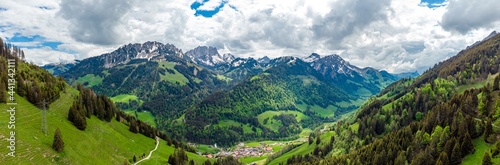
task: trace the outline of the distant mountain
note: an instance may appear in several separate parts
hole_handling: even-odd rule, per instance
[[[415,78],[419,76],[420,74],[416,71],[414,72],[405,72],[396,74],[392,74],[401,79],[404,78]]]
[[[312,54],[303,60],[309,61],[312,67],[328,79],[333,82],[346,89],[350,89],[352,91],[358,92],[365,89],[370,91],[363,96],[369,96],[378,93],[382,89],[391,83],[399,79],[399,78],[385,71],[380,71],[370,67],[364,68],[360,68],[356,66],[352,65],[346,61],[338,55],[330,55],[322,57],[315,53]]]
[[[47,64],[43,66],[40,66],[44,69],[45,69],[51,73],[51,74],[55,75],[59,75],[67,71],[76,65],[79,61],[75,61],[74,63],[61,63]]]
[[[110,96],[120,108],[124,109],[150,112],[155,116],[157,127],[166,131],[175,138],[204,143],[231,144],[239,140],[251,140],[264,137],[275,139],[294,136],[303,128],[313,128],[324,122],[337,120],[339,116],[355,109],[366,99],[398,78],[388,73],[371,68],[359,68],[350,64],[337,55],[321,56],[315,53],[306,59],[288,56],[271,59],[267,57],[257,59],[236,57],[230,54],[219,54],[215,47],[200,46],[184,53],[173,45],[156,42],[146,42],[142,44],[131,44],[125,45],[112,52],[83,60],[62,74],[70,84],[80,83],[93,89],[96,93]],[[281,126],[270,125],[261,121],[257,122],[257,116],[276,111],[295,114],[302,113],[307,119],[298,119],[292,123],[285,119],[267,119],[282,124]],[[237,135],[222,126],[226,122],[237,122],[241,124],[230,129],[246,129],[250,127],[266,133],[248,132]],[[222,134],[233,139],[224,139],[218,138],[207,132]],[[282,127],[288,123],[290,127]],[[206,140],[199,140],[202,136]]]
[[[113,98],[119,107],[123,109],[146,111],[150,112],[154,114],[158,123],[162,123],[166,120],[172,120],[179,117],[193,104],[198,102],[212,92],[220,89],[226,87],[230,79],[222,75],[219,75],[210,70],[184,59],[184,53],[173,45],[154,42],[146,42],[142,44],[130,44],[123,46],[112,52],[85,59],[61,75],[71,84],[80,83],[93,89],[99,94],[104,94]],[[166,124],[158,124],[158,128],[164,128]],[[119,100],[124,97],[127,98],[135,98]]]
[[[189,60],[201,66],[208,68],[213,69],[218,66],[227,64],[234,60],[236,58],[231,54],[222,54],[224,55],[219,54],[217,48],[213,47],[201,46],[199,46],[194,49],[186,52],[184,58],[185,59]]]

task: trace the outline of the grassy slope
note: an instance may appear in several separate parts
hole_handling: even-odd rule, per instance
[[[215,124],[222,127],[234,126],[239,127],[242,125],[243,127],[242,126],[244,133],[244,134],[253,133],[255,132],[253,131],[251,126],[249,125],[251,124],[243,124],[239,122],[232,120],[222,120],[218,122],[220,123]],[[259,127],[257,131],[257,132],[261,132]]]
[[[168,164],[168,156],[174,153],[175,149],[170,146],[168,146],[164,140],[160,140],[160,143],[157,150],[153,153],[150,159],[142,162],[139,164],[144,165],[153,165],[164,164]],[[187,152],[188,158],[195,161],[195,164],[201,164],[206,161],[206,158],[202,156],[192,153]]]
[[[132,101],[134,100],[139,102],[139,100],[137,96],[128,94],[121,94],[116,96],[115,96],[111,98],[110,98],[113,102],[117,103],[115,102],[129,103],[127,102]]]
[[[93,116],[91,119],[87,119],[87,129],[84,131],[77,130],[67,118],[68,111],[74,98],[78,95],[78,91],[70,88],[66,93],[62,93],[61,98],[51,104],[47,116],[49,133],[45,136],[41,130],[42,116],[42,112],[23,98],[17,97],[16,126],[16,157],[14,158],[5,156],[8,151],[6,147],[0,147],[0,162],[8,164],[47,164],[122,164],[126,159],[130,159],[135,155],[139,156],[144,153],[147,154],[155,145],[155,140],[144,136],[140,134],[134,134],[128,131],[128,126],[118,122],[113,119],[112,122],[104,122]],[[65,145],[65,150],[61,153],[56,153],[51,147],[55,130],[56,128],[60,128]],[[9,132],[6,121],[10,115],[5,111],[1,111],[0,114],[0,136],[6,137]],[[0,109],[6,109],[11,107],[5,104],[0,104]],[[8,146],[7,141],[1,140],[1,146]],[[190,157],[194,157],[192,153]]]
[[[318,114],[323,117],[333,117],[335,112],[336,112],[337,109],[338,108],[332,105],[330,105],[326,108],[323,108],[317,105],[313,105],[315,106],[310,106],[310,110],[317,113]],[[301,111],[305,111],[306,110],[308,105],[304,104],[297,104],[297,106]],[[339,103],[342,105],[345,105],[345,103],[343,102]]]
[[[281,121],[276,120],[272,119],[274,117],[272,116],[277,116],[281,114],[291,114],[296,115],[296,119],[299,123],[302,119],[308,118],[309,117],[300,112],[294,111],[267,111],[257,116],[259,123],[263,124],[264,126],[274,131],[278,131],[278,130],[282,125]],[[265,124],[264,124],[264,120],[269,117],[269,121]]]
[[[100,75],[96,76],[93,74],[88,74],[84,76],[77,79],[77,83],[78,82],[82,84],[84,84],[86,81],[88,84],[88,86],[93,86],[101,84],[104,78],[103,78],[99,76]]]
[[[311,153],[314,149],[317,146],[315,142],[309,145],[308,142],[305,142],[305,143],[281,156],[275,159],[268,164],[271,165],[283,163],[286,163],[287,159],[295,155],[303,155]],[[330,131],[325,133],[320,136],[321,140],[320,146],[329,143],[331,136],[335,135],[334,134],[334,132]]]
[[[174,70],[175,74],[170,74],[172,73],[165,72],[165,75],[160,74],[160,76],[161,80],[168,81],[174,83],[178,83],[182,86],[189,82],[189,80],[183,75],[177,71],[174,67],[176,64],[172,62],[160,62],[159,65],[162,68]]]
[[[142,112],[137,112],[133,110],[124,110],[125,113],[130,115],[135,116],[135,113],[137,113],[137,115],[136,117],[140,120],[145,122],[150,125],[154,127],[156,127],[155,117],[153,116],[151,112],[144,111]]]
[[[462,163],[464,165],[473,165],[480,164],[480,161],[481,163],[485,152],[490,152],[490,157],[491,155],[491,151],[494,147],[494,145],[493,144],[489,144],[485,142],[483,137],[472,140],[475,147],[475,152],[472,154],[467,155],[463,160]],[[500,158],[493,158],[492,156],[492,160],[494,164],[500,164]]]

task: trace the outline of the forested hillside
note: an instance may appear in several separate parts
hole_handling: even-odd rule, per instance
[[[500,48],[500,34],[488,40],[462,51],[455,56],[436,65],[416,79],[403,79],[391,85],[382,91],[378,96],[371,99],[351,118],[338,123],[331,130],[335,134],[332,148],[318,146],[318,151],[291,157],[287,160],[287,164],[422,164],[465,164],[481,162],[483,157],[499,164],[497,156],[499,148],[494,145],[498,140],[497,136],[500,132],[496,125],[500,122],[500,88],[499,84]],[[484,146],[493,150],[486,150]]]
[[[91,90],[78,85],[77,90],[66,84],[62,77],[54,77],[47,71],[35,65],[26,63],[22,60],[24,53],[17,47],[0,42],[0,105],[1,109],[11,109],[15,106],[15,119],[11,118],[12,112],[4,111],[0,114],[0,118],[14,120],[15,126],[7,127],[8,122],[3,122],[6,126],[0,128],[0,137],[15,138],[15,148],[3,147],[0,151],[5,154],[0,155],[1,162],[9,164],[103,164],[126,164],[133,163],[141,159],[160,142],[157,152],[165,155],[153,155],[155,164],[164,164],[168,162],[176,164],[192,161],[201,164],[205,162],[205,158],[192,153],[196,151],[187,145],[169,137],[165,134],[130,115],[126,115],[108,98],[104,95],[97,95]],[[8,71],[8,62],[9,58],[15,60],[15,71]],[[3,141],[1,146],[8,146],[10,141]],[[173,155],[174,151],[181,150],[182,154]],[[17,83],[12,83],[10,79],[15,79]],[[155,142],[155,137],[162,138]],[[15,131],[14,137],[10,132]],[[5,153],[12,153],[12,156]]]

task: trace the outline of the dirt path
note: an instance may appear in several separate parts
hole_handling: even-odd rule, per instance
[[[150,159],[151,156],[154,151],[156,151],[160,142],[158,137],[156,137],[156,144],[155,148],[151,151],[150,152],[148,156],[140,160],[133,164],[134,165],[136,165],[143,161]]]

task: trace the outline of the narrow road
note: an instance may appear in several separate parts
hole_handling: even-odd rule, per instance
[[[150,159],[151,156],[154,151],[156,151],[160,142],[159,139],[159,137],[156,137],[156,147],[151,151],[150,152],[148,156],[140,160],[133,164],[134,165],[136,165],[143,161]]]

